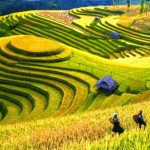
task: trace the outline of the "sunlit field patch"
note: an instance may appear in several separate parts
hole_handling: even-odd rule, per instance
[[[34,53],[42,52],[40,53],[44,52],[48,52],[55,51],[61,48],[61,45],[58,43],[54,41],[48,39],[32,36],[25,36],[23,37],[19,37],[13,38],[10,42],[10,44],[16,48],[21,49],[19,50],[24,50],[28,52],[34,52],[32,53],[36,52]]]
[[[18,36],[11,38],[7,38],[1,41],[1,51],[6,57],[14,60],[31,61],[41,61],[49,62],[62,60],[70,58],[72,53],[69,47],[63,45],[58,43],[58,42],[52,40],[34,36],[30,36],[26,35],[27,36]]]
[[[63,149],[67,148],[72,149],[77,146],[78,149],[82,149],[83,145],[87,149],[91,147],[99,148],[103,148],[107,147],[106,142],[110,146],[118,146],[121,150],[124,147],[130,147],[130,142],[125,143],[125,139],[129,139],[129,141],[134,142],[134,140],[139,143],[139,147],[143,146],[148,147],[147,143],[149,138],[149,125],[145,131],[139,131],[138,127],[131,117],[136,114],[139,109],[142,109],[144,117],[149,123],[149,117],[148,113],[149,109],[147,106],[149,106],[149,102],[143,102],[145,103],[131,105],[120,107],[111,108],[104,110],[100,110],[82,113],[81,113],[75,115],[58,118],[52,118],[43,120],[39,120],[34,122],[30,122],[14,124],[13,125],[1,126],[1,143],[1,147],[5,149],[10,148],[13,150],[18,148],[19,149],[24,149],[25,147],[29,149],[45,149],[43,148],[52,149]],[[113,139],[111,134],[112,124],[109,123],[108,119],[112,116],[113,112],[117,112],[121,123],[124,129],[125,129],[125,133],[119,137],[116,135]],[[114,143],[116,138],[119,144]],[[120,145],[121,140],[123,143]],[[141,138],[135,138],[140,136]],[[2,145],[3,142],[6,143]],[[8,142],[4,142],[5,141],[10,141]],[[144,138],[145,136],[148,138]]]

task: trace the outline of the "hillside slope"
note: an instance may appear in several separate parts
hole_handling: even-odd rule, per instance
[[[144,116],[149,120],[148,112],[149,108],[150,82],[150,35],[142,31],[138,31],[119,23],[122,19],[125,12],[107,8],[103,6],[87,7],[77,8],[67,11],[28,11],[15,13],[0,17],[1,34],[0,43],[0,131],[1,135],[0,146],[4,149],[58,149],[63,146],[63,149],[74,149],[74,147],[81,149],[90,149],[95,148],[106,149],[108,146],[112,148],[128,148],[132,142],[134,140],[140,143],[136,148],[143,146],[143,148],[148,148],[149,127],[143,132],[145,136],[144,141],[133,136],[139,137],[136,126],[131,117],[141,108],[144,112]],[[114,141],[110,137],[110,133],[111,125],[108,120],[114,112],[118,112],[120,118],[126,131],[124,135],[120,137],[116,136],[118,142],[114,147]],[[110,94],[100,92],[95,86],[97,81],[107,75],[111,75],[118,84],[117,90]],[[119,32],[120,38],[114,38],[111,33]],[[95,21],[95,16],[99,17],[100,21]],[[127,143],[125,141],[126,137],[131,142]]]
[[[5,107],[1,110],[2,116],[1,124],[28,120],[39,119],[44,117],[65,115],[77,112],[82,112],[87,110],[91,110],[126,104],[132,99],[150,89],[149,84],[150,78],[149,80],[150,69],[141,64],[130,66],[111,61],[70,47],[52,40],[47,39],[34,36],[25,36],[22,35],[18,36],[13,36],[2,38],[0,42],[1,47],[0,50],[1,54],[0,59],[1,64],[0,79],[1,80],[0,87],[0,95],[2,99],[1,102]],[[98,79],[111,73],[113,77],[118,83],[119,87],[115,93],[109,96],[100,94],[96,89],[95,85]],[[16,105],[13,110],[11,105]],[[12,113],[14,117],[12,118]]]

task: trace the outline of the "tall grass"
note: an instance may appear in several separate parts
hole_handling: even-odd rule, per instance
[[[30,122],[18,123],[4,126],[0,125],[0,134],[1,136],[0,141],[0,145],[2,149],[10,149],[12,150],[21,149],[75,149],[107,149],[108,147],[111,149],[128,149],[132,143],[136,150],[140,147],[144,148],[148,148],[149,145],[148,142],[150,135],[150,130],[149,123],[150,117],[148,113],[149,109],[150,102],[144,102],[142,103],[134,104],[126,106],[94,111],[65,116],[66,117],[51,118],[43,120],[39,120]],[[110,124],[108,120],[114,112],[117,112],[121,123],[126,132],[119,136],[117,135],[112,138],[111,134],[112,124]],[[139,109],[143,109],[143,114],[147,121],[147,127],[145,131],[143,129],[139,131],[138,127],[131,117],[136,114]]]
[[[110,135],[106,135],[103,139],[97,140],[91,142],[90,140],[84,141],[83,139],[81,142],[77,143],[72,143],[68,145],[66,145],[61,149],[66,150],[85,150],[83,149],[90,150],[149,150],[150,148],[150,127],[149,127],[144,131],[140,131],[136,129],[131,130],[133,131],[126,132],[122,135],[121,136],[115,135],[117,136],[113,137]]]

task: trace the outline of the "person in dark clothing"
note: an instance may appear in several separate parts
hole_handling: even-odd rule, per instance
[[[142,114],[142,110],[139,110],[138,115],[138,120],[140,130],[143,124],[144,126],[144,130],[146,126],[146,122],[145,122],[143,117]]]
[[[115,133],[113,134],[119,133],[119,135],[124,132],[124,129],[121,127],[120,122],[117,116],[117,113],[114,113],[113,116],[113,126],[114,124],[112,131]]]

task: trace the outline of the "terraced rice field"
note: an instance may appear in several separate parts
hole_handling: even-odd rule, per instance
[[[112,106],[117,106],[123,104],[130,99],[136,96],[132,94],[128,94],[105,96],[101,97],[95,88],[95,84],[99,78],[99,76],[102,72],[102,74],[107,74],[106,70],[101,70],[97,68],[93,68],[90,64],[84,64],[89,61],[85,59],[89,57],[86,52],[85,55],[82,51],[82,58],[75,56],[77,50],[65,45],[52,40],[39,37],[24,35],[26,36],[21,35],[19,36],[13,36],[1,38],[0,46],[1,44],[0,50],[1,54],[0,58],[1,64],[0,68],[1,68],[0,74],[1,76],[0,81],[1,107],[3,108],[1,112],[1,123],[8,123],[18,121],[26,120],[37,119],[50,116],[55,117],[63,115],[72,114],[78,112],[82,112],[86,110],[94,110],[100,108],[106,108]],[[123,79],[119,78],[121,80],[119,82],[121,83]],[[62,67],[64,63],[65,67]],[[100,74],[96,74],[100,71]],[[81,55],[79,52],[78,56]],[[118,75],[113,74],[117,77]],[[147,85],[149,81],[148,78]],[[13,105],[13,108],[10,106]],[[14,116],[12,119],[12,115]]]
[[[145,105],[149,105],[150,76],[150,35],[143,32],[139,32],[123,25],[118,24],[120,17],[124,12],[97,6],[99,7],[88,7],[76,8],[69,11],[62,11],[58,12],[54,11],[30,11],[15,13],[5,16],[0,17],[1,21],[6,24],[18,24],[7,30],[6,37],[0,37],[0,123],[1,127],[8,126],[3,129],[2,140],[0,140],[0,144],[3,148],[20,149],[28,148],[31,149],[42,149],[42,144],[48,148],[57,148],[63,145],[65,150],[68,141],[74,144],[78,147],[82,149],[80,144],[86,140],[97,142],[99,138],[104,137],[110,128],[104,116],[99,122],[93,120],[94,112],[98,115],[110,114],[114,111],[122,112],[125,107],[126,113],[129,109],[134,108],[130,113],[134,112],[136,108],[140,109],[139,101],[147,113],[148,110]],[[96,82],[106,75],[111,75],[117,82],[119,87],[113,94],[109,95],[99,93],[95,86]],[[3,145],[2,143],[7,139],[6,131],[13,135],[13,141],[16,138],[23,145],[18,147],[16,141],[14,148],[12,140],[10,144]],[[114,30],[121,35],[121,39],[113,39],[110,35]],[[17,131],[18,134],[23,133],[25,137],[20,141],[17,135],[13,133],[16,128],[22,128]],[[43,135],[50,140],[54,139],[51,144],[47,140],[41,141]],[[100,22],[94,22],[94,16],[100,16]],[[83,118],[87,119],[89,114],[93,114],[89,122]],[[26,124],[30,134],[19,130],[25,130]],[[90,142],[86,144],[91,148],[93,146]],[[29,146],[22,141],[29,141]],[[51,132],[54,128],[52,123],[54,121],[55,131]],[[62,135],[65,135],[66,141],[62,139]],[[76,128],[71,122],[78,126],[78,131]],[[128,130],[131,124],[126,124]],[[29,123],[37,122],[33,126]],[[46,125],[50,129],[47,133]],[[79,119],[81,114],[83,122]],[[81,112],[87,112],[85,116]],[[102,124],[102,128],[97,124]],[[16,125],[13,129],[11,125]],[[59,131],[57,127],[62,127]],[[74,115],[75,119],[70,117]],[[40,127],[41,131],[37,131]],[[61,123],[65,126],[60,126]],[[79,142],[82,138],[83,141]]]
[[[17,120],[32,118],[36,113],[41,114],[37,118],[45,116],[56,116],[85,111],[86,109],[93,110],[101,107],[104,108],[109,107],[108,103],[112,106],[112,101],[115,101],[113,105],[121,105],[133,97],[134,95],[125,93],[122,95],[113,95],[107,98],[107,96],[99,97],[95,87],[94,86],[98,79],[104,75],[112,73],[112,69],[108,71],[97,67],[95,62],[89,62],[90,57],[103,57],[111,60],[111,63],[117,63],[124,60],[132,58],[137,60],[145,57],[149,58],[149,35],[137,32],[119,25],[117,22],[119,22],[118,12],[114,10],[108,10],[103,7],[84,7],[82,8],[73,9],[68,12],[60,12],[32,11],[20,13],[16,13],[1,17],[1,20],[6,23],[11,22],[19,23],[20,24],[6,33],[11,37],[3,38],[2,37],[0,50],[1,54],[1,80],[2,98],[7,100],[10,106],[12,102],[15,107],[16,115]],[[116,31],[120,33],[122,37],[121,39],[114,40],[107,34],[113,31]],[[2,118],[5,118],[6,114],[11,111],[2,102],[1,107],[5,109],[2,113]],[[114,74],[121,84],[124,75],[128,77],[124,72],[124,70],[120,70],[123,74],[120,78],[119,72]],[[94,16],[100,16],[100,22],[92,24]],[[77,50],[84,51],[94,55],[89,57],[82,52],[82,58],[80,52],[76,52]],[[25,113],[22,113],[27,106],[29,107]],[[20,96],[25,102],[21,103]],[[70,26],[72,22],[75,26]],[[15,102],[14,96],[18,100]],[[12,36],[13,35],[21,35],[19,36]],[[32,117],[27,117],[27,114]],[[71,17],[71,15],[75,16],[77,17]],[[26,34],[23,36],[20,34]],[[104,63],[104,66],[108,63]],[[4,121],[9,119],[3,119]]]
[[[149,35],[142,33],[137,32],[131,29],[126,28],[116,23],[119,22],[119,17],[117,16],[117,12],[113,11],[108,11],[103,8],[96,8],[92,7],[88,8],[89,7],[85,8],[73,9],[69,11],[70,15],[73,15],[81,19],[70,19],[70,16],[64,12],[60,12],[60,14],[57,12],[28,12],[21,14],[10,14],[9,17],[2,17],[6,22],[10,21],[15,22],[20,22],[19,26],[9,31],[6,35],[16,35],[21,34],[34,35],[47,38],[53,39],[70,46],[102,57],[110,59],[123,58],[134,57],[138,57],[149,56],[149,50],[143,47],[149,46]],[[117,40],[111,39],[110,34],[115,31],[121,34],[122,38]],[[94,16],[98,16],[102,19],[99,23],[93,24]],[[71,23],[75,25],[75,26],[70,26]],[[74,27],[77,26],[78,29]]]
[[[31,65],[43,64],[47,65],[51,63],[64,61],[70,58],[72,54],[71,48],[60,44],[54,41],[42,38],[31,36],[18,36],[16,37],[10,37],[1,40],[1,85],[2,95],[7,95],[6,98],[8,103],[12,104],[17,108],[14,111],[16,110],[16,118],[23,119],[20,116],[24,116],[26,121],[28,115],[30,116],[42,116],[42,112],[46,116],[54,115],[56,116],[59,114],[67,114],[76,112],[81,105],[87,100],[90,95],[95,93],[94,85],[97,80],[97,77],[91,74],[87,73],[83,71],[82,72],[74,69],[65,69],[51,66],[47,67],[34,67]],[[28,113],[23,115],[20,115],[20,111],[24,110],[27,105],[28,102]],[[10,110],[6,106],[3,115],[3,119]],[[26,101],[25,104],[22,104],[19,99],[20,96],[27,100]],[[29,65],[18,65],[21,64],[32,63]],[[11,98],[13,94],[17,101]],[[19,97],[17,96],[19,92]],[[8,120],[7,118],[3,120]],[[12,120],[10,118],[9,122]]]

